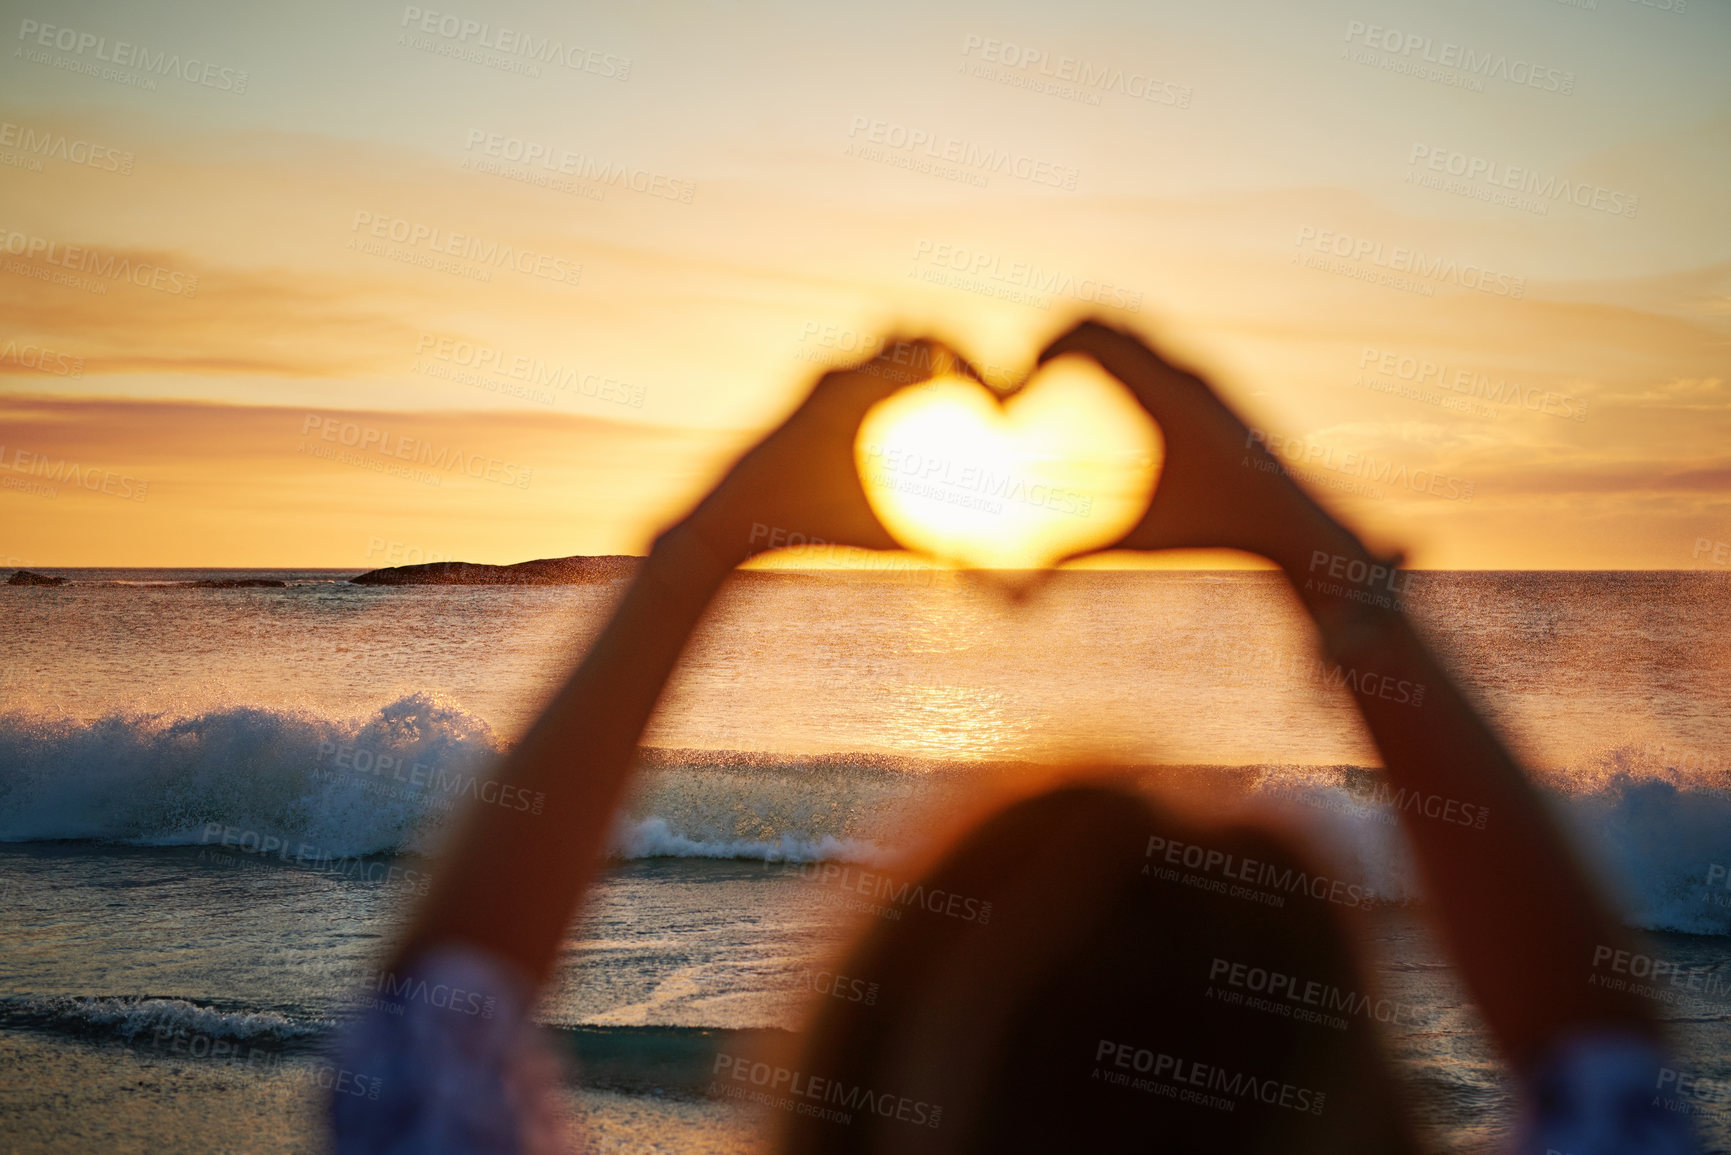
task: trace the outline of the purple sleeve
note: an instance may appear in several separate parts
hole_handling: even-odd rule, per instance
[[[573,1150],[555,1094],[560,1078],[559,1062],[540,1040],[528,1016],[534,992],[504,966],[477,949],[453,946],[428,951],[397,973],[381,972],[365,995],[364,1013],[343,1032],[338,1055],[343,1068],[368,1073],[370,1095],[332,1094],[330,1114],[336,1155],[380,1155],[384,1153],[451,1155],[474,1152],[551,1153]]]
[[[1649,1042],[1626,1036],[1597,1035],[1573,1038],[1556,1049],[1531,1080],[1526,1116],[1516,1150],[1521,1155],[1699,1155],[1692,1119],[1713,1105],[1701,1099],[1702,1093],[1723,1092],[1721,1083],[1699,1079],[1670,1061]]]

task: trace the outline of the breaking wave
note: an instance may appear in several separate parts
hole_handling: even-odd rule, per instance
[[[463,805],[498,797],[496,769],[506,745],[483,719],[446,700],[417,692],[359,718],[328,717],[305,711],[236,707],[185,717],[156,714],[115,715],[85,722],[21,714],[0,715],[0,842],[67,840],[157,846],[194,845],[220,840],[229,845],[311,845],[322,857],[436,853],[451,816]],[[635,791],[615,825],[612,850],[619,857],[881,862],[905,848],[909,811],[965,795],[976,770],[954,764],[872,754],[787,755],[695,750],[645,750]],[[1590,764],[1547,773],[1544,782],[1633,924],[1651,929],[1715,935],[1731,931],[1731,795],[1645,751],[1621,747]],[[1348,869],[1392,899],[1415,897],[1417,892],[1391,799],[1378,774],[1355,767],[1196,767],[1304,818]]]

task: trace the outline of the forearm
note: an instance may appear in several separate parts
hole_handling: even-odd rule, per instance
[[[738,558],[706,545],[687,522],[659,539],[610,621],[577,668],[503,764],[500,778],[519,797],[543,796],[539,813],[496,806],[474,806],[436,871],[429,896],[399,954],[399,963],[434,945],[457,942],[479,945],[537,983],[549,973],[574,910],[596,871],[613,818],[623,796],[636,747],[666,681],[713,596]]]
[[[1528,1061],[1563,1032],[1593,1026],[1652,1031],[1651,1015],[1640,999],[1590,982],[1596,957],[1623,945],[1628,935],[1581,864],[1548,805],[1486,721],[1480,716],[1398,608],[1377,608],[1350,600],[1288,565],[1294,587],[1323,632],[1324,642],[1382,755],[1393,798],[1448,945],[1494,1032],[1517,1061]],[[1349,572],[1368,575],[1379,562],[1361,550],[1346,563]]]

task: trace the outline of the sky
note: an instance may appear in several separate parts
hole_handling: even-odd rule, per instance
[[[1417,567],[1723,569],[1731,550],[1731,6],[1694,0],[1461,3],[997,4],[625,3],[602,10],[542,3],[232,5],[6,1],[0,17],[0,565],[358,567],[443,558],[496,562],[579,553],[641,553],[752,442],[796,405],[818,373],[897,331],[936,331],[984,366],[1018,378],[1051,336],[1088,313],[1136,329],[1200,370],[1335,511]]]

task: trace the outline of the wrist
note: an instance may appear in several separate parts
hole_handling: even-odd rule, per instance
[[[1273,559],[1300,591],[1329,583],[1357,583],[1371,581],[1370,572],[1373,567],[1382,566],[1384,571],[1375,580],[1382,580],[1390,563],[1387,559],[1376,558],[1364,545],[1348,534],[1322,536],[1307,535],[1286,545]]]
[[[1310,606],[1322,652],[1331,661],[1352,666],[1360,665],[1375,656],[1387,657],[1411,632],[1411,626],[1398,608],[1335,599],[1329,602]]]
[[[1284,566],[1296,594],[1317,626],[1324,652],[1335,662],[1387,647],[1407,628],[1404,613],[1410,575],[1400,570],[1400,557],[1380,558],[1348,534],[1327,546],[1319,541],[1308,553],[1303,567]]]
[[[1398,616],[1404,608],[1411,575],[1401,570],[1402,556],[1379,556],[1339,523],[1327,518],[1326,524],[1303,533],[1296,533],[1275,558],[1305,607],[1326,633],[1331,622]]]
[[[1367,594],[1378,592],[1394,563],[1375,558],[1355,541],[1311,539],[1292,545],[1273,557],[1299,599],[1312,614],[1344,597],[1357,600],[1351,591],[1363,585]]]
[[[665,531],[656,539],[654,551],[667,551],[670,556],[677,554],[683,562],[707,570],[729,571],[759,552],[761,547],[754,543],[749,519],[735,516],[712,497],[701,503],[685,517]]]

